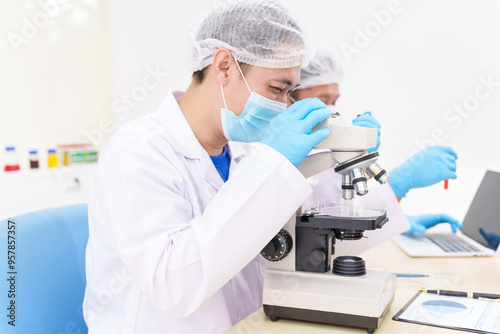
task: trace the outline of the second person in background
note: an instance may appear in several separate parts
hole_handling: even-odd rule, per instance
[[[457,155],[450,146],[431,146],[423,149],[394,169],[389,172],[390,177],[389,182],[399,201],[412,189],[429,186],[447,179],[456,179],[456,163]],[[316,97],[333,109],[340,95],[339,85],[343,78],[344,73],[340,65],[329,51],[318,48],[313,59],[307,67],[301,68],[301,77],[299,86],[290,93],[290,101],[294,102],[308,98]],[[415,233],[425,233],[426,229],[440,223],[449,223],[454,233],[461,226],[459,221],[445,214],[426,214],[428,215],[406,216],[412,228],[404,233],[410,234]],[[377,146],[368,151],[376,151],[380,145],[380,123],[373,117],[371,112],[367,111],[352,120],[354,125],[374,128],[378,129],[378,137]]]

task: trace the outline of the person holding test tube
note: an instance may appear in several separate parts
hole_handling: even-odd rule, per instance
[[[451,147],[445,146],[430,146],[421,150],[393,170],[389,172],[390,177],[389,182],[399,201],[412,189],[429,186],[447,179],[456,179],[456,165],[457,155]],[[314,57],[308,66],[301,69],[301,78],[299,86],[290,93],[290,101],[293,102],[312,97],[318,97],[334,111],[336,101],[340,95],[339,86],[343,76],[343,70],[330,52],[326,50],[318,48]],[[407,216],[411,229],[405,232],[406,234],[417,233],[424,234],[426,229],[441,223],[449,223],[454,233],[461,226],[458,220],[445,214],[426,214],[428,215]],[[371,112],[367,111],[354,119],[352,124],[377,129],[378,133],[377,146],[369,150],[369,152],[376,151],[380,144],[380,123],[373,117]]]

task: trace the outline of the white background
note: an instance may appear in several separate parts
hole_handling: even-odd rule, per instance
[[[0,5],[0,165],[3,171],[5,145],[15,145],[22,167],[28,168],[28,151],[35,148],[39,151],[42,165],[46,165],[46,153],[49,148],[54,148],[58,145],[85,141],[84,130],[93,128],[104,116],[112,114],[111,108],[112,90],[110,8],[109,1],[89,0],[1,0]],[[11,41],[23,41],[17,43]]]
[[[479,77],[493,76],[495,82],[500,83],[500,44],[497,39],[500,34],[500,5],[494,1],[421,0],[423,1],[325,1],[315,0],[305,1],[291,0],[286,3],[310,22],[316,44],[333,52],[345,68],[345,79],[341,87],[341,97],[338,102],[339,112],[354,117],[364,110],[371,110],[382,125],[381,163],[388,169],[392,169],[420,148],[418,144],[431,139],[434,129],[443,129],[439,144],[452,146],[458,154],[458,180],[450,181],[449,190],[444,191],[443,183],[430,187],[411,191],[402,203],[406,213],[413,214],[446,212],[462,220],[486,169],[500,170],[500,140],[498,127],[500,119],[500,86],[474,109],[467,118],[460,117],[460,123],[443,120],[445,112],[456,104],[463,104],[480,84]],[[149,0],[139,2],[133,1],[113,0],[112,5],[112,18],[115,95],[130,91],[130,87],[142,79],[145,67],[157,64],[170,74],[163,85],[136,109],[136,114],[152,111],[168,90],[185,89],[189,83],[190,73],[183,69],[183,52],[189,22],[199,13],[213,6],[218,2],[191,1],[189,6],[184,3],[164,4]],[[359,53],[347,58],[341,48],[342,43],[354,46],[358,29],[366,32],[367,26],[373,36],[366,47],[359,49]],[[387,11],[390,5],[398,9],[384,28],[381,24],[377,35],[376,22],[373,12]]]
[[[349,118],[369,109],[382,124],[381,163],[390,171],[431,139],[433,131],[443,129],[438,144],[451,145],[458,154],[458,180],[450,182],[449,190],[444,191],[442,183],[429,188],[414,190],[401,202],[406,212],[412,214],[445,212],[462,219],[486,169],[500,171],[498,124],[500,120],[500,86],[494,87],[493,93],[468,112],[468,116],[446,122],[444,117],[449,109],[472,100],[482,76],[500,83],[500,22],[500,6],[497,1],[417,0],[386,1],[288,0],[288,5],[309,21],[317,45],[332,51],[343,65],[346,72],[337,109]],[[101,126],[109,119],[118,125],[149,112],[153,112],[169,90],[184,90],[190,82],[190,74],[183,66],[184,47],[190,22],[199,14],[215,6],[219,2],[198,0],[180,2],[144,0],[77,1],[65,0],[81,9],[90,8],[90,28],[70,33],[75,43],[51,47],[42,31],[22,48],[30,57],[13,54],[5,38],[0,45],[0,63],[3,69],[16,68],[6,77],[1,75],[0,112],[0,147],[11,145],[46,147],[59,143],[86,141],[83,131],[99,130],[106,138],[111,132]],[[169,74],[126,112],[114,112],[112,105],[124,107],[124,97],[138,91],[152,68]],[[8,27],[2,27],[3,37],[10,31],[19,33],[24,19],[38,10],[42,2],[24,0],[34,7],[6,14],[3,10],[6,5],[24,1],[7,0],[0,8],[1,16],[9,15]],[[79,68],[64,78],[64,90],[38,71],[21,71],[46,57],[58,59],[49,71],[59,78],[71,68]],[[341,49],[347,45],[360,46],[360,30],[369,35],[357,52],[349,57]],[[396,10],[381,24],[376,21],[391,8]],[[45,88],[42,98],[34,100],[36,86]],[[69,28],[56,21],[52,29],[67,32]],[[14,76],[21,77],[15,82],[28,83],[35,88],[28,89],[22,84],[11,85]],[[25,151],[17,153],[25,160]],[[62,133],[57,128],[71,129]],[[101,148],[105,140],[96,142]],[[17,100],[4,98],[15,95]]]

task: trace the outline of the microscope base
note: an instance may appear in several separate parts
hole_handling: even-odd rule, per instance
[[[274,270],[265,268],[263,301],[265,314],[275,321],[279,318],[283,318],[362,328],[366,328],[369,333],[373,333],[379,326],[389,309],[394,297],[396,282],[396,277],[385,271],[368,270],[366,275],[358,277],[351,277],[339,276],[328,273],[294,272]]]
[[[377,329],[391,306],[389,305],[381,316],[380,318],[346,314],[295,308],[282,307],[278,306],[264,305],[264,313],[274,322],[280,318],[297,320],[321,323],[351,327],[364,328],[366,329],[368,333],[374,333],[375,329]]]

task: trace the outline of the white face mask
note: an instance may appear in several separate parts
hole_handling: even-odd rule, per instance
[[[287,104],[266,98],[254,92],[252,92],[236,60],[236,64],[250,93],[250,96],[246,103],[243,111],[240,116],[236,116],[235,113],[228,109],[225,99],[222,84],[221,87],[222,95],[225,108],[221,110],[222,129],[227,140],[245,142],[256,142],[260,141],[264,132],[274,118],[287,108]]]

